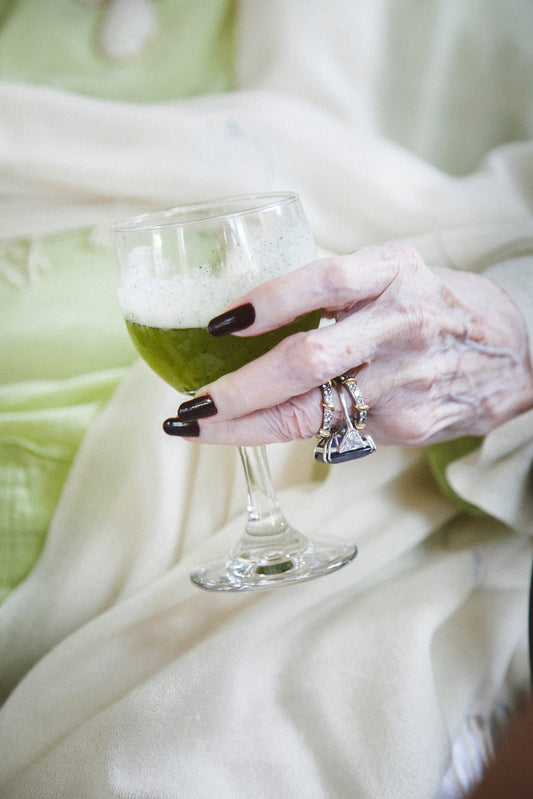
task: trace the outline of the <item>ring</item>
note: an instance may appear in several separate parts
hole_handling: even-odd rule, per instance
[[[321,428],[317,434],[318,437],[329,437],[332,432],[331,428],[335,406],[333,400],[333,382],[330,380],[320,386],[322,397],[323,419]]]
[[[364,401],[362,394],[354,378],[350,378],[346,375],[342,375],[321,386],[323,397],[324,418],[323,425],[318,435],[321,436],[314,450],[314,458],[319,461],[330,464],[344,462],[363,457],[374,452],[376,448],[373,440],[370,435],[363,436],[360,431],[366,426],[368,407]],[[335,388],[344,413],[344,423],[335,430],[331,430],[331,425],[334,406],[332,401],[333,393],[332,388]],[[345,400],[345,392],[348,392],[357,412],[356,418],[352,419]]]
[[[357,421],[354,421],[354,425],[357,430],[363,430],[366,426],[368,406],[365,402],[355,379],[350,377],[347,375],[342,375],[336,379],[336,382],[347,388],[354,402],[357,413]]]

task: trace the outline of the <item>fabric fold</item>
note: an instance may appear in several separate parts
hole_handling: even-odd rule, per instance
[[[188,572],[203,559],[231,548],[243,526],[246,498],[238,456],[232,448],[195,446],[164,436],[160,421],[175,413],[178,397],[140,362],[123,371],[133,358],[109,319],[116,313],[109,225],[127,214],[233,194],[281,189],[298,191],[320,251],[338,253],[398,238],[416,245],[428,264],[485,272],[514,297],[531,335],[532,142],[525,136],[533,102],[524,89],[519,130],[528,140],[504,142],[507,96],[494,92],[484,45],[525,18],[483,12],[484,29],[471,42],[488,75],[483,105],[496,129],[485,137],[487,120],[463,94],[478,74],[467,64],[464,87],[454,79],[464,65],[464,40],[450,36],[462,22],[477,31],[478,6],[433,0],[424,16],[390,2],[325,5],[277,0],[257,14],[257,3],[244,1],[239,7],[238,91],[164,102],[134,103],[79,96],[66,90],[6,81],[0,83],[0,235],[10,253],[21,237],[24,254],[65,241],[63,266],[33,271],[0,259],[6,307],[20,311],[10,327],[13,342],[23,340],[18,321],[51,317],[59,306],[72,312],[62,328],[70,332],[49,363],[39,362],[46,343],[35,334],[35,354],[24,365],[56,370],[48,383],[37,370],[0,391],[0,429],[34,443],[24,451],[53,460],[53,442],[74,460],[67,474],[57,449],[57,504],[36,565],[0,605],[0,794],[11,799],[110,799],[117,796],[169,799],[213,794],[223,799],[435,797],[449,766],[453,743],[471,716],[488,713],[504,688],[512,705],[525,695],[529,681],[525,652],[528,588],[532,550],[531,464],[533,456],[531,411],[507,423],[442,467],[444,476],[465,506],[442,493],[421,451],[382,447],[370,458],[330,469],[313,461],[311,441],[269,447],[273,476],[286,517],[306,534],[345,536],[356,541],[360,553],[351,565],[322,579],[281,591],[219,597],[192,587]],[[452,173],[424,156],[420,148],[445,142],[445,163],[477,166]],[[512,53],[523,73],[528,75],[523,25]],[[416,50],[389,47],[396,21]],[[463,138],[460,109],[470,132],[465,161],[454,148]],[[62,304],[70,276],[80,289],[71,306]],[[399,52],[412,54],[408,75],[399,69]],[[433,40],[433,19],[443,20],[444,38]],[[109,357],[109,374],[89,365]],[[334,75],[332,102],[321,102]],[[85,240],[99,241],[101,259]],[[77,360],[79,341],[87,359]]]

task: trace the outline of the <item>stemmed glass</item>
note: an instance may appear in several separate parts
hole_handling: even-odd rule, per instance
[[[206,331],[209,320],[224,311],[237,297],[266,280],[297,268],[317,258],[314,243],[297,194],[286,192],[225,199],[140,215],[115,224],[113,230],[118,278],[118,295],[128,331],[140,355],[158,375],[184,395],[194,395],[200,388],[268,351],[287,335],[318,326],[320,311],[302,316],[282,328],[260,336],[240,337],[229,335],[215,338]],[[358,551],[353,543],[326,536],[311,541],[289,524],[280,508],[273,485],[264,447],[239,447],[248,491],[248,516],[243,535],[228,556],[198,567],[190,576],[194,584],[205,589],[238,591],[265,589],[306,580],[332,572],[351,561]]]

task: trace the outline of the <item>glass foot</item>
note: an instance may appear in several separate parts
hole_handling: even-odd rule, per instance
[[[288,535],[286,530],[283,534],[262,537],[258,540],[246,534],[228,558],[210,562],[200,567],[190,574],[190,578],[195,585],[206,590],[223,591],[266,590],[308,580],[331,573],[352,561],[358,552],[355,544],[334,538],[327,538],[308,540],[300,533],[293,531]]]

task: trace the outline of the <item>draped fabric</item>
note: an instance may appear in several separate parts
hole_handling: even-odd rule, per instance
[[[245,500],[243,479],[234,449],[184,444],[161,434],[161,420],[173,413],[180,398],[141,363],[129,367],[125,340],[109,321],[110,359],[102,373],[88,359],[80,405],[91,398],[90,384],[99,377],[106,401],[86,414],[87,429],[68,474],[37,564],[0,605],[0,682],[4,703],[0,710],[0,795],[9,799],[220,796],[229,799],[436,797],[466,718],[486,718],[500,702],[510,708],[527,690],[527,594],[531,560],[533,411],[494,430],[468,455],[448,444],[431,460],[451,491],[443,493],[424,451],[381,447],[371,458],[330,468],[313,463],[311,441],[268,447],[272,470],[284,513],[303,532],[354,537],[360,550],[355,562],[333,575],[291,588],[251,595],[215,596],[191,586],[187,573],[202,559],[230,548],[242,529]],[[469,67],[490,41],[498,41],[518,75],[527,67],[531,47],[524,37],[525,5],[516,1],[517,17],[492,4],[482,19],[479,3],[428,2],[426,14],[414,14],[419,5],[330,3],[277,2],[240,4],[236,55],[237,91],[141,105],[17,82],[0,83],[1,237],[45,243],[86,235],[112,271],[108,224],[127,213],[219,196],[283,188],[298,191],[320,249],[336,253],[397,238],[412,240],[430,265],[483,271],[509,291],[533,332],[533,145],[528,137],[533,103],[517,89],[514,132],[502,130],[510,97],[491,97],[490,77],[504,68],[483,58],[485,82]],[[59,365],[72,355],[70,330],[84,361],[83,330],[94,332],[86,303],[112,310],[113,282],[101,265],[89,299],[80,294],[75,305],[83,324],[53,325],[44,349],[36,325],[30,340],[53,355],[48,366],[33,365],[31,420],[53,392],[71,391],[74,362],[62,373]],[[7,383],[5,407],[23,412],[25,377],[21,369],[16,390]],[[418,45],[415,53],[387,46],[396,30]],[[413,102],[422,63],[428,103]],[[35,280],[41,287],[57,275],[54,258]],[[467,137],[445,110],[459,105]],[[68,403],[55,403],[57,425],[66,424]],[[23,325],[14,317],[7,329],[15,346]],[[75,283],[80,262],[75,258],[63,279]],[[481,118],[474,101],[479,95],[491,114]],[[391,104],[401,82],[408,88]]]

